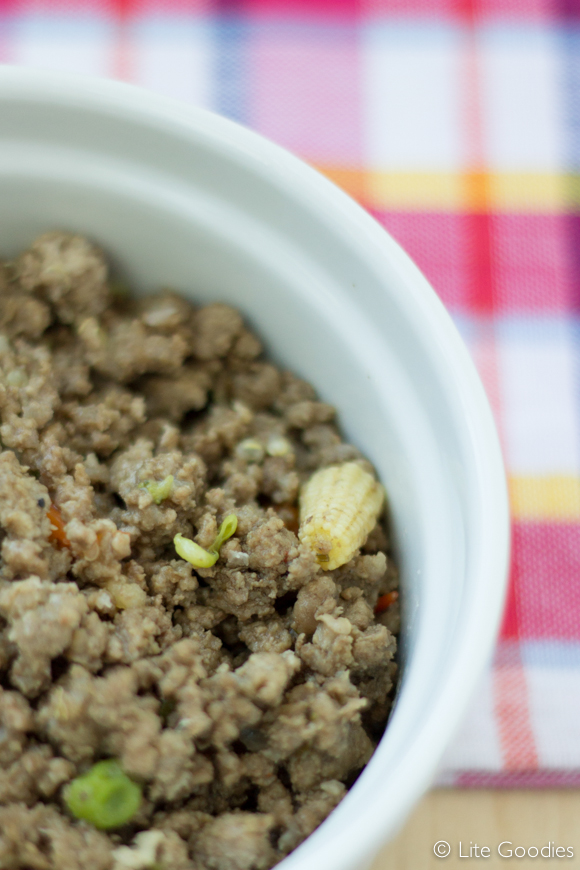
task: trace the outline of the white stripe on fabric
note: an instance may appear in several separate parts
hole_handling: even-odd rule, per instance
[[[446,782],[456,773],[466,770],[482,770],[496,772],[502,770],[502,759],[496,720],[494,713],[492,686],[493,674],[489,668],[478,686],[460,730],[455,736],[444,755],[439,768],[440,772],[437,778],[439,782]]]
[[[152,19],[141,23],[132,29],[131,56],[135,82],[158,93],[202,107],[210,107],[212,103],[212,70],[214,50],[210,27],[204,23],[185,20]]]
[[[12,24],[11,48],[10,55],[11,62],[37,68],[87,75],[104,76],[110,72],[111,45],[113,41],[114,25],[105,19],[87,16],[63,17],[48,17],[32,15],[17,17]]]
[[[577,411],[574,348],[572,330],[565,320],[553,319],[550,329],[538,331],[531,326],[529,330],[521,323],[513,329],[506,322],[497,329],[497,346],[507,467],[511,473],[532,475],[549,474],[576,474],[580,472],[580,429]]]
[[[525,171],[556,171],[564,166],[564,135],[561,99],[560,47],[555,32],[545,27],[517,26],[512,23],[508,26],[483,28],[480,32],[481,88],[486,156],[491,169]]]
[[[363,87],[366,145],[366,157],[373,168],[384,170],[400,169],[413,170],[454,170],[464,162],[462,123],[462,32],[459,27],[417,25],[388,24],[366,28],[363,32],[362,47]]]
[[[549,667],[535,666],[526,668],[526,677],[528,686],[530,718],[534,733],[540,767],[555,768],[580,768],[580,667]]]

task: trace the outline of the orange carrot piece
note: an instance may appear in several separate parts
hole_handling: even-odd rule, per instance
[[[51,533],[49,537],[50,541],[62,547],[70,547],[70,542],[67,537],[65,531],[65,525],[60,510],[55,504],[51,504],[51,505],[47,512],[47,516],[51,524]]]
[[[398,599],[399,595],[398,591],[394,590],[379,597],[374,611],[375,615],[382,613],[385,611]]]

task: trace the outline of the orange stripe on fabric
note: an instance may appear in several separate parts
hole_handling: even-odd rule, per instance
[[[470,267],[468,295],[471,310],[483,314],[492,312],[494,298],[491,241],[491,219],[489,211],[489,183],[485,163],[483,122],[482,117],[481,74],[479,52],[476,34],[476,10],[473,2],[463,3],[467,21],[464,68],[464,115],[466,126],[466,141],[469,165],[472,169],[464,175],[465,198],[467,207],[468,252]]]
[[[494,213],[519,213],[557,214],[580,207],[580,176],[549,173],[484,171],[475,169],[458,172],[391,171],[387,169],[360,169],[315,163],[317,169],[336,183],[356,199],[371,208],[380,210],[445,211],[460,213],[488,209]]]
[[[368,174],[360,170],[346,168],[318,166],[319,171],[347,193],[354,199],[363,205],[367,200]]]
[[[547,475],[535,477],[529,476],[510,475],[508,479],[512,516],[519,520],[567,522],[580,520],[580,477],[573,475]]]
[[[530,723],[528,690],[517,641],[504,641],[498,648],[494,665],[493,680],[494,711],[496,718],[504,769],[510,771],[534,770],[538,768],[538,757],[532,728]]]
[[[490,176],[486,171],[480,170],[474,170],[467,173],[463,176],[465,194],[464,200],[465,206],[469,211],[479,212],[487,210],[490,202]]]
[[[368,172],[365,187],[368,204],[371,208],[416,211],[433,210],[466,211],[465,189],[462,174],[449,172],[389,171],[372,170]]]

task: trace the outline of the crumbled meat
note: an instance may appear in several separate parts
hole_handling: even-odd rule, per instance
[[[96,318],[86,318],[79,326],[78,333],[84,346],[87,361],[97,372],[118,382],[128,382],[143,374],[176,372],[187,355],[188,347],[184,338],[180,334],[167,335],[146,327],[141,321],[133,318],[118,317],[105,325],[100,325]]]
[[[283,853],[289,852],[302,842],[309,834],[313,832],[339,802],[346,792],[345,786],[336,779],[321,783],[317,789],[297,796],[300,807],[287,824],[287,828],[280,838],[278,846]]]
[[[20,336],[31,338],[37,338],[46,330],[51,321],[51,315],[49,307],[39,299],[23,297],[22,292],[15,291],[0,293],[0,328],[3,334],[12,338]]]
[[[199,861],[200,866],[213,870],[266,870],[275,863],[276,855],[270,841],[269,834],[275,823],[274,817],[268,814],[239,812],[224,814],[207,824],[196,839],[193,854],[194,858]]]
[[[280,390],[280,376],[278,370],[273,366],[267,363],[256,362],[249,365],[246,371],[241,371],[233,377],[232,389],[234,398],[243,402],[251,408],[256,410],[269,408]]]
[[[20,692],[1,690],[0,694],[0,763],[3,768],[15,761],[21,754],[27,739],[25,734],[33,730],[33,716],[32,711],[27,701]]]
[[[85,315],[101,315],[109,301],[109,290],[107,284],[108,271],[106,262],[101,252],[81,236],[52,232],[39,237],[28,250],[19,257],[15,264],[16,279],[24,291],[36,292],[53,306],[60,322],[70,323]]]
[[[16,648],[17,656],[11,667],[10,677],[12,685],[16,686],[25,697],[34,697],[49,687],[51,679],[51,661],[65,651],[70,644],[74,633],[88,609],[87,601],[74,583],[53,583],[33,576],[27,579],[6,584],[0,591],[0,614],[8,623],[8,639]]]
[[[193,314],[193,355],[200,360],[211,360],[225,357],[231,348],[236,338],[241,334],[243,327],[243,322],[238,312],[229,306],[219,303],[206,306]]]
[[[326,423],[333,419],[335,412],[334,407],[325,403],[310,401],[301,401],[291,405],[286,409],[285,416],[289,426],[301,429],[306,429],[316,424]]]
[[[395,637],[401,620],[398,600],[376,616],[376,600],[399,586],[384,524],[379,522],[355,557],[335,570],[323,572],[312,549],[298,540],[298,488],[317,468],[361,456],[356,448],[343,442],[331,406],[319,401],[311,385],[269,363],[238,312],[221,302],[197,308],[170,290],[134,300],[115,291],[103,253],[80,235],[47,232],[16,260],[0,267],[0,868],[16,870],[269,870],[310,835],[334,808],[372,752],[385,727],[397,674]],[[144,801],[128,826],[108,834],[72,817],[63,800],[63,787],[97,761],[113,757],[142,789]],[[172,541],[177,532],[210,549],[223,519],[234,513],[238,527],[211,568],[197,568],[177,557]]]
[[[21,466],[13,452],[5,451],[0,453],[0,527],[4,533],[1,547],[2,561],[1,576],[10,579],[27,574],[34,573],[45,579],[51,572],[51,566],[54,561],[54,549],[49,542],[51,528],[47,513],[51,501],[46,487],[28,473],[26,467]]]
[[[207,367],[188,365],[184,365],[174,378],[158,376],[151,376],[144,383],[143,390],[147,400],[147,410],[150,415],[163,415],[172,420],[178,421],[188,412],[201,410],[207,404],[209,391],[213,382],[211,375]]]
[[[112,844],[108,836],[86,825],[73,824],[56,806],[39,803],[30,808],[17,804],[0,808],[0,866],[6,870],[23,870],[29,868],[38,870],[111,870]]]
[[[292,648],[292,636],[285,626],[281,619],[276,618],[268,621],[257,621],[243,626],[239,632],[239,637],[249,648],[253,652],[268,652],[281,653]]]
[[[320,609],[328,602],[327,609],[333,611],[336,605],[337,587],[330,576],[321,576],[300,589],[294,606],[292,626],[298,634],[313,635],[318,625],[316,617]]]
[[[33,346],[18,338],[12,346],[3,334],[0,346],[0,438],[3,446],[18,451],[35,451],[39,444],[39,431],[52,420],[60,402],[56,387],[56,378],[52,367],[50,351],[44,345]]]
[[[8,766],[3,766],[0,770],[0,805],[8,805],[14,803],[21,803],[32,805],[39,799],[52,797],[60,786],[74,775],[75,771],[74,765],[62,758],[54,758],[50,747],[46,745],[34,746],[22,753],[19,759]]]
[[[100,456],[108,457],[117,448],[128,444],[135,429],[145,418],[145,399],[117,386],[109,386],[108,388],[91,392],[83,403],[69,401],[62,404],[61,413],[65,431],[71,447],[83,454],[94,452]]]
[[[151,870],[156,867],[174,870],[194,870],[194,866],[188,856],[187,845],[175,832],[152,829],[136,834],[133,847],[120,846],[113,851],[114,862],[112,870]]]

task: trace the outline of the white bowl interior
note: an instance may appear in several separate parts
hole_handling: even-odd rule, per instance
[[[287,154],[250,133],[203,112],[184,110],[127,87],[97,82],[75,83],[5,69],[0,74],[0,256],[14,255],[42,231],[58,228],[83,232],[103,246],[122,275],[143,292],[168,285],[199,302],[222,300],[240,308],[275,360],[314,383],[322,398],[336,405],[344,432],[374,462],[389,493],[395,542],[404,585],[406,661],[402,691],[385,736],[372,761],[342,804],[307,842],[282,863],[285,868],[359,868],[396,827],[431,776],[446,739],[450,737],[491,644],[501,604],[507,549],[506,494],[495,434],[483,393],[464,349],[432,291],[398,246],[340,192]]]

